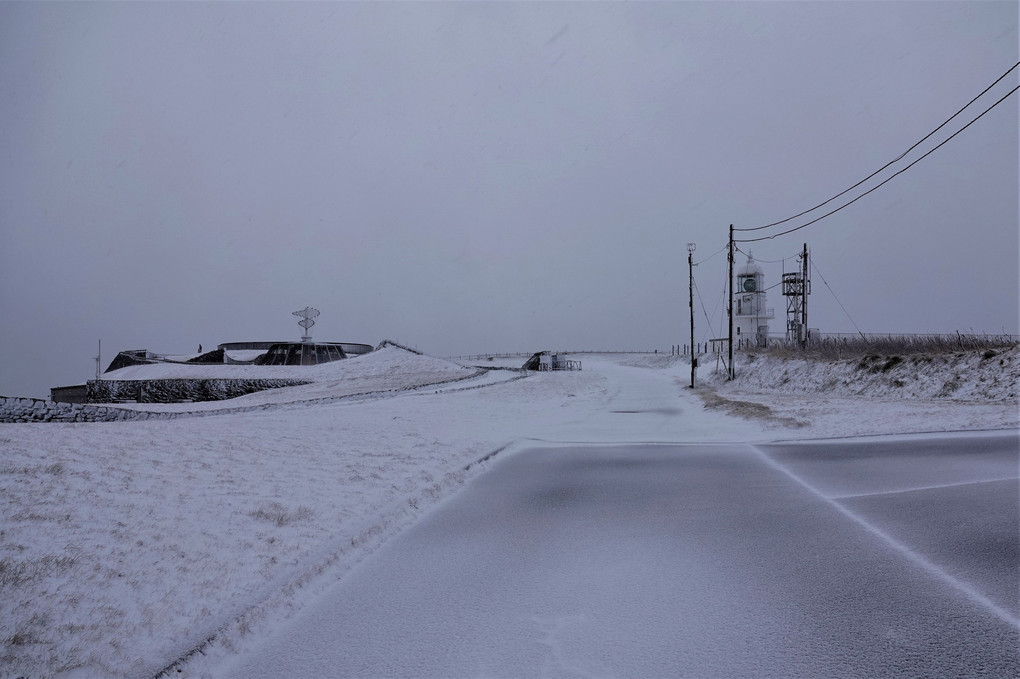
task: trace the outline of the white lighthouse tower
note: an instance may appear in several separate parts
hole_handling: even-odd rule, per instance
[[[767,307],[763,271],[749,253],[747,261],[737,273],[734,288],[734,346],[753,346],[762,347],[766,346],[769,332],[769,322],[774,316],[774,309]]]

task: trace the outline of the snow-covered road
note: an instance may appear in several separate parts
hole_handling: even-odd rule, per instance
[[[365,562],[301,616],[251,652],[212,670],[214,677],[570,677],[651,676],[730,677],[1017,676],[1020,671],[1017,585],[1017,436],[982,436],[766,447],[729,444],[559,447],[527,450],[503,459]]]

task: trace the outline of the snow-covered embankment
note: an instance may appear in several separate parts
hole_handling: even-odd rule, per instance
[[[1020,419],[1020,345],[1007,348],[925,354],[869,355],[837,360],[823,360],[752,352],[736,354],[735,379],[728,381],[724,370],[717,370],[713,360],[699,370],[699,393],[708,408],[762,421],[768,429],[794,427],[796,437],[821,437],[961,430],[1016,428]]]

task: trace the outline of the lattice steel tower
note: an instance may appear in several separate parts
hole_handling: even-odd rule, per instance
[[[803,251],[798,257],[800,266],[798,271],[783,274],[782,285],[782,293],[787,299],[787,329],[786,336],[788,341],[806,345],[808,337],[807,322],[807,296],[810,292],[810,279],[808,275],[808,255],[807,246],[805,243]]]

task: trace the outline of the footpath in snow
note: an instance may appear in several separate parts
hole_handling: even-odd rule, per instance
[[[282,407],[161,421],[0,425],[0,676],[149,677],[171,667],[174,676],[187,676],[191,661],[228,655],[253,636],[298,611],[382,543],[485,468],[484,461],[536,443],[756,441],[864,434],[1017,427],[1017,400],[872,399],[853,394],[777,393],[741,381],[724,383],[705,366],[700,389],[688,390],[689,364],[676,357],[657,355],[582,356],[584,371],[525,374],[502,370],[486,372],[390,348],[351,360],[313,383],[200,406],[205,411],[277,403]],[[1016,349],[1007,358],[1016,366]]]

